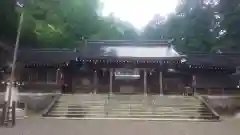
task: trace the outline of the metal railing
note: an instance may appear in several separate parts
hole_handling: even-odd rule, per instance
[[[42,111],[42,116],[46,116],[48,113],[52,108],[61,96],[61,94],[57,95],[56,95],[52,101],[46,109],[44,109],[43,113]]]

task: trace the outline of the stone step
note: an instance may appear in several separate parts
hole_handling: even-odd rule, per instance
[[[50,112],[53,113],[69,113],[67,112],[76,113],[86,113],[87,111],[87,113],[91,112],[100,113],[105,113],[105,111],[103,110],[92,111],[82,110],[73,110],[69,111],[65,110],[67,111],[58,110],[54,110]]]
[[[84,95],[65,95],[60,98],[55,104],[52,109],[48,112],[47,117],[58,117],[81,118],[134,118],[138,119],[145,118],[149,119],[156,118],[164,118],[175,119],[179,118],[182,119],[214,119],[213,114],[201,101],[194,97],[174,96],[162,96],[156,95],[152,96],[134,95],[112,95],[109,97],[106,95],[91,95],[88,94]]]
[[[71,106],[55,106],[54,109],[57,110],[61,109],[62,110],[74,109],[76,110],[80,109],[85,110],[93,110],[106,109],[111,110],[122,111],[126,111],[124,110],[129,111],[127,110],[136,111],[144,111],[148,110],[149,112],[149,110],[158,111],[210,111],[207,109],[202,107],[202,108],[174,108],[170,107],[166,108],[161,107],[157,108],[118,108],[120,107],[116,108],[115,108],[107,106],[103,107],[105,106],[97,106],[85,107],[81,107],[75,106],[77,107]]]
[[[90,107],[91,106],[95,107],[106,106],[105,104],[76,104],[62,103],[58,104],[60,103],[56,103],[55,106],[73,106],[86,107]]]
[[[91,108],[95,109],[106,108],[105,106],[73,106],[69,105],[71,106],[67,105],[57,105],[53,107],[56,108],[60,108],[58,109],[64,108],[62,109],[67,108],[65,109],[69,108],[74,109],[75,108],[79,108],[86,109]]]
[[[78,109],[87,110],[98,110],[103,109],[108,107],[65,107],[67,106],[63,107],[59,106],[61,107],[55,107],[52,109],[59,110],[69,110],[67,109],[76,110],[80,110]]]
[[[128,111],[108,111],[108,113],[120,113],[125,114],[123,113],[130,114],[128,113],[133,114],[204,114],[202,115],[207,114],[211,114],[209,115],[213,114],[209,112],[142,112]]]
[[[106,115],[97,113],[93,113],[79,114],[71,114],[67,113],[69,114],[63,113],[50,113],[49,116],[62,117],[66,116],[71,117],[71,116],[84,117],[99,116],[111,118],[120,118],[118,117],[127,118],[154,118],[158,117],[159,118],[163,117],[162,118],[170,117],[168,118],[196,118],[213,119],[212,115],[188,115],[180,114],[182,115],[176,114],[168,114],[156,115],[150,114],[152,115],[137,115],[131,114],[133,115],[116,114],[110,114]]]
[[[104,108],[105,106],[104,105],[100,106],[92,106],[78,105],[79,106],[75,105],[77,106],[71,105],[56,105],[53,107],[58,108],[83,108],[81,109],[88,108],[96,108],[96,109],[100,108]]]
[[[192,102],[194,101],[152,101],[154,105],[155,104],[191,104],[189,105],[193,104],[192,105],[196,104],[200,104],[202,103],[198,101]]]
[[[148,108],[119,108],[103,107],[56,107],[51,110],[71,110],[69,109],[74,110],[87,110],[91,111],[98,110],[102,110],[111,111],[109,110],[118,111],[137,111],[135,112],[141,111],[139,112],[143,111],[146,112],[144,111],[159,112],[195,112],[193,111],[198,112],[204,112],[209,111],[209,110],[205,108],[203,109],[199,109],[193,108],[189,109],[183,108],[185,109],[181,108],[160,108],[156,109],[152,108],[146,109]]]
[[[173,109],[171,108],[180,109],[198,109],[207,108],[203,105],[193,106],[177,105],[179,106],[156,106],[152,105],[154,106],[148,105],[149,106],[145,105],[120,105],[122,104],[118,105],[109,104],[97,105],[93,105],[77,104],[57,104],[59,103],[55,104],[55,107],[87,107],[92,108],[90,107],[98,108],[103,107],[118,108],[127,109],[132,108],[136,108],[140,109],[145,108],[150,109],[154,108],[155,109],[160,109],[158,108],[163,109],[161,108],[166,109],[170,109],[168,108]]]
[[[109,102],[105,101],[108,103],[117,104],[146,104],[161,105],[165,105],[169,104],[176,105],[183,105],[181,104],[186,105],[198,105],[203,103],[199,102],[195,103],[185,102],[184,103],[178,102],[173,102],[161,103],[151,102],[153,101],[149,102],[150,101],[142,102],[124,102],[118,101],[120,102],[116,101],[107,101]]]
[[[204,117],[213,118],[213,116],[212,115],[208,115],[192,114],[109,114],[104,117],[132,117],[143,118],[145,117],[149,118],[164,117]],[[82,116],[86,117],[92,114],[86,114],[88,115],[84,115]]]
[[[70,105],[64,104],[66,105],[56,105],[53,107],[58,108],[83,108],[81,109],[88,108],[94,108],[92,109],[104,108],[126,110],[130,110],[128,109],[135,110],[203,110],[207,108],[203,106],[193,107],[155,107],[151,106],[147,107],[139,107],[123,106],[108,106],[104,105],[98,106],[94,106],[78,105]]]
[[[149,118],[164,117],[170,117],[168,118],[173,117],[177,117],[181,118],[185,117],[186,119],[186,117],[190,118],[199,117],[203,117],[207,118],[206,117],[210,119],[211,118],[213,118],[212,115],[194,115],[178,114],[158,114],[160,115],[156,114],[157,115],[152,114],[146,115],[148,114],[143,115],[137,114],[139,115],[135,114],[127,114],[129,115],[121,114],[109,114],[106,116],[104,117],[126,117],[130,118],[128,117],[132,118],[130,117],[141,118]],[[88,115],[84,115],[84,117],[87,117],[92,115],[90,114],[86,114]],[[93,115],[97,116],[94,114],[93,114]]]
[[[144,114],[166,114],[170,113],[181,114],[181,113],[188,114],[196,113],[197,114],[212,114],[211,112],[206,110],[202,111],[201,110],[197,111],[199,110],[195,110],[179,111],[180,110],[176,111],[151,111],[143,110],[139,111],[133,110],[123,110],[115,109],[107,110],[103,108],[104,109],[97,109],[93,110],[88,108],[89,109],[69,109],[71,110],[67,109],[54,109],[50,112],[93,112],[110,113],[130,113],[137,114],[135,113]]]
[[[97,110],[93,111],[79,110],[65,111],[53,110],[55,111],[51,111],[51,113],[60,113],[58,114],[67,113],[73,113],[75,114],[80,113],[78,114],[87,113],[99,113],[97,114],[101,113],[108,114],[114,113],[112,114],[144,114],[142,115],[147,114],[160,114],[158,115],[167,114],[189,114],[187,115],[191,114],[195,114],[210,115],[213,113],[205,112],[142,112],[126,111],[111,111]]]
[[[207,112],[210,110],[193,110],[195,109],[187,110],[165,110],[161,109],[163,110],[159,110],[149,109],[150,110],[145,109],[139,110],[141,109],[117,109],[119,108],[115,109],[110,108],[108,111],[132,111],[139,112],[137,111],[147,112],[145,111],[150,112],[171,112],[169,111],[174,112]]]
[[[205,109],[205,108],[204,106],[196,107],[125,107],[111,106],[106,106],[106,107],[114,109],[127,109],[140,110],[147,109],[147,110],[151,109],[156,110],[198,110]]]
[[[81,101],[90,100],[88,101],[93,100],[105,100],[110,98],[106,97],[76,97],[72,96],[74,97],[60,97],[61,100],[77,100]]]
[[[185,104],[177,103],[172,104],[174,103],[162,104],[157,104],[151,103],[153,104],[145,103],[125,103],[109,102],[104,102],[106,101],[102,102],[64,102],[60,101],[60,102],[55,103],[58,104],[66,104],[81,105],[85,104],[88,105],[103,105],[107,104],[114,105],[120,105],[125,106],[123,105],[127,106],[130,105],[135,106],[133,105],[138,106],[136,105],[142,106],[147,105],[162,106],[200,106],[204,105],[200,103],[196,104],[183,103]]]
[[[192,113],[204,114],[206,113],[208,114],[212,112],[208,111],[170,111],[172,112],[168,111],[142,111],[126,110],[109,110],[101,109],[95,110],[81,109],[75,110],[77,109],[73,110],[72,109],[68,110],[62,110],[54,109],[50,112],[99,112],[108,113],[112,112],[119,113],[143,113],[156,114],[160,113],[158,114],[165,113],[163,114],[168,113],[179,113],[177,114],[183,113],[187,114]]]
[[[141,106],[145,107],[149,106],[160,107],[201,107],[205,105],[200,104],[195,105],[183,104],[173,104],[159,105],[153,104],[155,105],[151,104],[116,104],[110,103],[105,105],[121,106],[127,106],[125,107],[132,106]]]
[[[88,104],[93,104],[106,103],[106,101],[105,100],[101,101],[102,100],[94,101],[84,101],[76,102],[72,100],[67,101],[59,100],[58,99],[58,103],[79,103],[83,104],[81,103]]]

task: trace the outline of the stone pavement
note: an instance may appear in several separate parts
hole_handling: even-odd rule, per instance
[[[240,135],[240,120],[228,120],[220,122],[196,122],[164,121],[138,121],[116,120],[67,120],[47,119],[43,119],[35,117],[31,117],[24,120],[17,120],[17,126],[13,128],[6,128],[0,127],[0,135]]]

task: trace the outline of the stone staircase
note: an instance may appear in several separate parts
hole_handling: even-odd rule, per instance
[[[72,95],[62,95],[49,109],[43,116],[46,117],[69,118],[70,119],[121,119],[144,120],[212,120],[218,120],[219,116],[212,110],[200,99],[195,97],[179,96],[167,96],[151,95],[147,96],[141,95],[114,95],[92,94],[76,94]]]
[[[108,100],[107,95],[102,95],[82,94],[73,94],[75,95],[68,94],[70,95],[67,94],[63,95],[62,95],[55,103],[44,116],[51,117],[64,117],[75,118],[94,117],[94,116],[98,117],[102,116],[102,118],[105,111],[104,109],[106,104],[107,98]]]

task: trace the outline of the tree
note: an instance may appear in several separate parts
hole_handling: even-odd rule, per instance
[[[240,30],[239,26],[240,22],[240,1],[238,0],[234,0],[228,1],[224,0],[220,0],[218,5],[216,6],[216,10],[221,18],[219,24],[219,40],[218,45],[217,47],[221,49],[221,48],[231,50],[233,51],[240,50],[239,41],[240,43]]]
[[[145,29],[146,35],[148,35],[152,34],[154,39],[158,39],[162,38],[173,39],[173,43],[179,52],[210,52],[216,41],[216,37],[213,31],[213,29],[215,25],[215,21],[214,12],[211,3],[202,3],[201,4],[199,0],[185,0],[178,6],[176,14],[172,14],[167,17],[166,21],[162,21],[162,23],[158,24],[157,24],[153,27],[150,26],[153,24],[149,24]],[[152,21],[155,22],[159,22],[157,21]]]
[[[29,44],[33,47],[54,47],[67,48],[76,47],[80,45],[78,44],[83,38],[88,39],[98,39],[96,40],[105,39],[134,39],[138,38],[138,35],[133,27],[129,27],[126,23],[118,19],[113,16],[104,17],[99,14],[101,6],[98,0],[67,0],[69,1],[62,0],[58,1],[40,0],[29,0],[25,7],[25,12],[26,14],[24,23],[23,32],[21,43],[25,44]]]
[[[0,40],[5,40],[9,41],[11,40],[15,41],[18,21],[18,16],[16,12],[15,11],[15,0],[1,0],[0,3],[0,18],[1,22],[0,29]]]
[[[168,38],[168,32],[167,34],[168,28],[166,26],[166,18],[157,14],[157,16],[156,14],[150,22],[149,20],[149,22],[145,28],[144,32],[142,34],[142,38],[150,40],[157,40],[161,38]]]
[[[25,5],[24,12],[25,13],[23,27],[21,37],[21,42],[24,46],[35,47],[51,47],[49,48],[57,47],[64,48],[69,47],[69,48],[73,46],[74,38],[71,37],[71,34],[69,30],[67,30],[67,22],[64,22],[64,18],[62,16],[61,2],[59,1],[37,0],[28,0]]]

